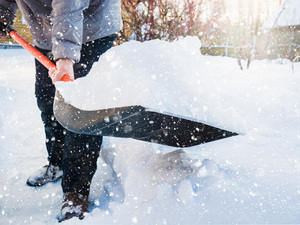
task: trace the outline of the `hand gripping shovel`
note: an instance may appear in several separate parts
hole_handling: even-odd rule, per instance
[[[131,138],[143,141],[155,143],[175,147],[188,147],[213,141],[237,135],[237,133],[229,131],[200,122],[174,115],[158,112],[139,105],[130,106],[89,111],[79,109],[65,102],[63,98],[57,90],[54,105],[54,115],[63,127],[73,132],[83,134],[107,136],[126,138]],[[9,27],[9,35],[27,50],[48,69],[55,67],[55,65],[21,37],[12,29]],[[61,81],[72,81],[68,75],[64,75]]]
[[[41,53],[29,43],[24,39],[15,31],[13,27],[5,25],[4,25],[0,23],[0,30],[2,30],[6,32],[12,38],[17,42],[30,53],[42,64],[49,70],[49,69],[54,68],[56,67],[54,63],[53,63],[45,56]],[[69,81],[73,81],[68,75],[64,75],[61,80],[66,82]]]

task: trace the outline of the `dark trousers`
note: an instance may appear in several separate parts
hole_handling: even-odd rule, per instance
[[[36,74],[35,93],[38,106],[41,112],[41,117],[44,125],[46,137],[46,146],[48,153],[48,159],[51,164],[62,167],[63,171],[62,187],[64,192],[75,192],[87,195],[89,194],[90,185],[97,166],[97,160],[102,142],[102,137],[89,135],[76,134],[64,129],[57,121],[53,114],[53,105],[55,93],[55,87],[48,75],[48,71],[41,63],[36,60]],[[99,60],[100,55],[113,46],[116,35],[112,35],[107,37],[90,42],[82,46],[81,55],[81,59],[79,63],[74,64],[74,71],[75,79],[86,76],[92,67],[93,63]],[[48,50],[38,49],[40,51],[50,59],[52,60],[51,51]]]

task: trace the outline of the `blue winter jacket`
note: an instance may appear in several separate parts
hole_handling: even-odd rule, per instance
[[[13,24],[17,7],[21,10],[23,16],[27,22],[35,45],[43,49],[52,50],[55,60],[62,58],[68,58],[78,62],[80,58],[80,52],[82,44],[88,42],[117,33],[122,28],[121,13],[121,5],[120,0],[0,0],[0,18],[9,24]]]

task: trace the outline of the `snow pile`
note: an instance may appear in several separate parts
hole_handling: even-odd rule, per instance
[[[67,100],[76,106],[85,109],[95,109],[138,104],[155,109],[198,119],[239,131],[245,134],[202,145],[183,149],[178,149],[129,139],[105,138],[98,164],[98,169],[93,180],[90,197],[90,212],[83,221],[73,219],[62,223],[67,224],[198,224],[261,223],[299,223],[300,166],[300,64],[295,62],[293,74],[291,63],[285,60],[281,65],[274,61],[253,61],[248,71],[240,71],[235,59],[230,58],[202,56],[199,52],[200,41],[190,37],[172,43],[153,41],[143,43],[131,42],[109,50],[95,66],[89,76],[71,83],[58,83],[58,88]],[[62,200],[62,192],[59,182],[39,188],[33,188],[25,185],[28,176],[46,163],[46,152],[43,141],[44,135],[39,113],[35,104],[34,93],[34,67],[32,59],[23,50],[0,50],[1,78],[0,91],[1,95],[0,126],[0,224],[55,224]]]
[[[94,66],[90,75],[83,79],[79,79],[75,81],[76,85],[70,84],[69,90],[63,82],[57,84],[58,88],[68,102],[82,109],[89,109],[110,108],[129,105],[144,105],[148,107],[163,110],[169,109],[174,107],[174,102],[169,99],[174,99],[188,101],[191,94],[186,87],[190,87],[193,92],[199,90],[199,84],[193,84],[200,81],[199,76],[201,70],[198,71],[189,65],[197,65],[203,61],[200,52],[201,44],[197,37],[190,37],[180,41],[176,41],[172,43],[156,40],[143,43],[132,41],[114,48],[102,56],[99,63]],[[81,90],[88,85],[88,90],[83,91]],[[86,101],[81,101],[83,97]]]
[[[79,108],[87,110],[93,110],[136,105],[140,105],[154,110],[173,114],[215,124],[231,130],[240,129],[242,124],[228,124],[228,120],[232,121],[234,117],[238,117],[231,105],[228,105],[228,94],[228,89],[222,86],[232,84],[217,84],[211,81],[211,76],[230,76],[230,72],[218,71],[214,71],[209,63],[205,62],[203,57],[200,52],[201,43],[197,37],[188,37],[172,43],[158,40],[141,43],[134,41],[129,42],[114,48],[102,56],[99,63],[94,66],[89,76],[83,79],[79,79],[70,85],[60,81],[56,86],[67,102]],[[238,118],[234,118],[236,123],[241,122]],[[211,92],[212,89],[220,89],[216,92]],[[210,110],[216,112],[215,114],[209,114]]]

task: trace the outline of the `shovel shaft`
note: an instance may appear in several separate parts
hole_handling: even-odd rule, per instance
[[[9,30],[9,35],[24,48],[30,53],[42,64],[49,70],[52,68],[56,68],[56,65],[53,63],[45,56],[29,43],[19,35],[16,31],[12,30],[10,32]],[[73,81],[68,75],[64,75],[61,80],[62,81],[66,82],[69,81]]]

